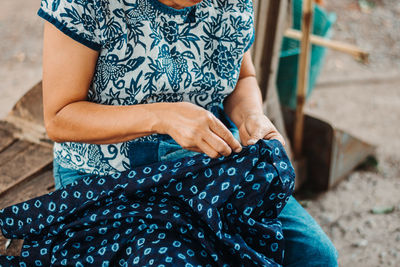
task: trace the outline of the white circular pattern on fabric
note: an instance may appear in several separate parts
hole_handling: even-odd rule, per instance
[[[53,265],[67,264],[74,266],[89,264],[95,266],[128,266],[137,261],[137,265],[144,266],[151,262],[155,265],[182,266],[186,264],[206,266],[219,260],[225,260],[219,250],[224,248],[224,253],[232,253],[251,266],[258,262],[262,265],[269,266],[280,261],[283,253],[281,223],[276,219],[293,189],[293,170],[281,151],[277,162],[287,162],[287,169],[273,168],[269,162],[275,162],[274,154],[265,153],[264,157],[259,156],[261,148],[267,148],[274,152],[274,142],[257,142],[253,154],[245,147],[241,155],[243,161],[239,163],[228,157],[223,160],[211,160],[205,166],[203,161],[209,159],[204,155],[162,163],[166,167],[164,172],[158,173],[161,163],[152,165],[147,179],[140,184],[132,179],[132,170],[120,174],[116,180],[111,176],[96,177],[77,182],[77,186],[71,186],[48,195],[9,207],[0,212],[0,223],[4,222],[2,228],[16,236],[23,231],[29,236],[41,236],[45,239],[39,244],[33,239],[23,245],[21,255],[30,255],[22,258],[26,261],[34,264],[40,254],[49,255]],[[266,253],[254,257],[253,246],[261,246]],[[145,167],[134,169],[137,174],[144,173]],[[176,166],[181,166],[174,174],[170,170]],[[217,240],[226,247],[216,247]],[[187,161],[195,162],[188,168]],[[105,179],[102,185],[97,182],[101,179]],[[63,242],[57,241],[61,234]],[[255,162],[255,169],[251,166]],[[204,250],[206,246],[209,253]]]

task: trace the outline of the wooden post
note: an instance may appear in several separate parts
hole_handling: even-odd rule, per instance
[[[287,153],[291,159],[292,155],[290,141],[286,133],[286,131],[276,86],[276,78],[282,39],[286,29],[290,27],[290,14],[289,9],[291,5],[289,0],[256,0],[252,3],[255,3],[256,31],[256,39],[253,45],[253,61],[256,68],[258,82],[260,86],[264,104],[264,112],[283,136],[287,144],[286,148]]]
[[[308,85],[309,64],[310,44],[310,39],[312,24],[312,17],[313,13],[312,6],[312,0],[303,0],[303,6],[302,23],[301,27],[302,29],[301,50],[300,55],[298,77],[297,100],[295,123],[294,132],[294,152],[295,158],[300,158],[302,153],[302,147],[304,124],[304,106],[306,97],[306,93]]]

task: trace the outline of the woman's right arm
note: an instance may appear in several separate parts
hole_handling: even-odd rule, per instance
[[[238,151],[242,148],[226,127],[208,111],[191,103],[165,103],[143,104],[124,106],[103,105],[87,101],[88,90],[93,77],[98,56],[98,52],[91,49],[75,41],[61,32],[50,23],[45,21],[43,49],[43,101],[45,126],[49,137],[56,142],[64,142],[68,141],[101,144],[118,143],[154,133],[168,134],[179,144],[184,148],[191,150],[205,153],[212,157],[217,157],[221,155],[229,155],[232,150]]]

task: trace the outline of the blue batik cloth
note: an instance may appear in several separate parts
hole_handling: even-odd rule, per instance
[[[255,145],[244,147],[242,151],[227,157],[212,159],[203,154],[169,161],[158,162],[111,175],[86,177],[51,193],[0,210],[0,225],[5,238],[25,239],[20,257],[0,256],[0,264],[7,266],[146,266],[150,265],[161,266],[281,266],[284,254],[284,239],[280,222],[277,217],[287,202],[294,189],[294,171],[282,145],[276,140],[259,140]]]

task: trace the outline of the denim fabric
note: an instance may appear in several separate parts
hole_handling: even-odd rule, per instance
[[[338,266],[337,260],[338,256],[338,253],[331,241],[318,224],[312,217],[297,201],[292,195],[279,216],[277,218],[281,220],[285,242],[285,253],[283,266],[292,267],[334,267]]]
[[[294,267],[333,267],[338,266],[337,261],[338,253],[331,241],[318,224],[312,217],[296,200],[292,195],[288,202],[278,217],[282,223],[282,227],[285,240],[285,254],[283,266]],[[158,151],[151,150],[148,148],[155,147],[154,143],[150,144],[147,148],[145,143],[137,143],[136,146],[132,146],[131,149],[136,150],[140,150],[142,154],[141,161],[136,161],[140,165],[146,164],[145,159],[153,160],[156,158],[160,161],[176,159],[197,154],[198,153],[183,149],[172,139],[165,138],[157,144]],[[63,168],[55,163],[54,174],[57,189],[77,179],[81,179],[90,174],[77,173],[76,171]],[[235,137],[238,138],[237,132],[234,132]]]
[[[91,174],[80,172],[70,169],[62,167],[57,161],[58,160],[53,160],[53,173],[55,184],[55,189],[59,189],[65,187],[65,185],[69,184],[76,180],[82,179],[86,177],[92,176],[94,174]]]

